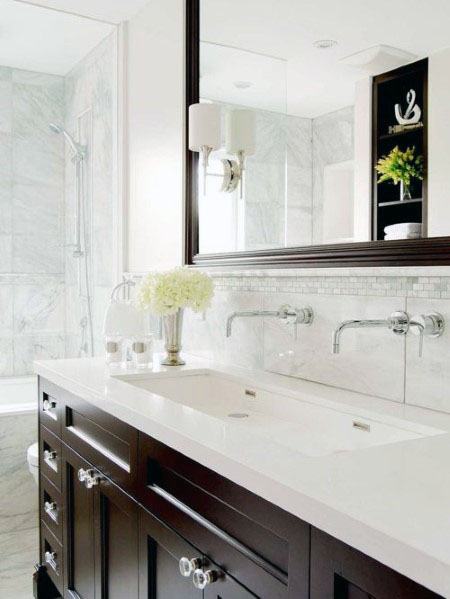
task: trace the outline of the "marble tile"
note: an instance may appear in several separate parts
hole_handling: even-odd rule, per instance
[[[233,324],[232,335],[228,340],[225,335],[227,316],[233,312],[254,309],[262,309],[262,299],[260,295],[250,293],[244,294],[233,292],[217,292],[215,296],[211,307],[204,316],[187,310],[184,326],[183,337],[184,349],[197,355],[213,359],[223,363],[227,363],[249,368],[262,368],[263,331],[261,319],[244,318],[236,319]]]
[[[347,330],[342,334],[340,355],[331,354],[331,340],[332,332],[339,322],[351,318],[387,318],[392,311],[404,309],[405,301],[399,298],[363,298],[354,296],[332,297],[294,294],[265,294],[264,299],[264,308],[272,310],[286,303],[299,307],[311,305],[315,314],[313,325],[306,327],[298,326],[298,340],[294,335],[294,328],[276,319],[265,318],[264,329],[264,366],[267,370],[401,402],[403,401],[404,359],[404,339],[395,335],[386,329]]]
[[[354,125],[353,114],[353,106],[313,119],[312,131],[313,135],[313,244],[322,244],[323,192],[323,172],[326,165],[353,159],[354,155],[353,132]]]
[[[37,414],[21,414],[0,417],[0,449],[2,457],[0,464],[0,534],[32,529],[36,527],[38,520],[38,488],[28,469],[26,454],[29,445],[37,441]]]
[[[0,180],[3,182],[10,182],[12,179],[12,136],[10,132],[0,131]]]
[[[0,234],[5,235],[12,235],[12,180],[5,180],[0,180]]]
[[[412,334],[408,335],[406,346],[406,380],[405,399],[406,403],[445,412],[450,412],[450,398],[449,394],[450,380],[450,372],[448,362],[450,351],[450,299],[432,299],[408,298],[407,303],[409,315],[413,316],[435,311],[443,315],[447,326],[442,336],[438,338],[424,338],[423,357],[418,357],[418,337]]]
[[[55,145],[61,143],[57,135],[51,132],[49,128],[49,123],[62,123],[64,116],[64,80],[61,76],[53,79],[49,86],[44,80],[41,84],[29,84],[15,81],[17,71],[13,71],[12,99],[13,113],[13,135],[22,138],[26,137],[48,139],[49,143]],[[48,77],[47,75],[38,73],[29,74],[37,80]]]
[[[31,136],[20,138],[13,135],[12,152],[12,174],[14,181],[29,183],[38,183],[45,185],[62,186],[64,167],[64,159],[63,148],[61,145],[61,138],[51,133],[45,133],[33,139]]]
[[[0,376],[11,376],[13,373],[13,340],[12,335],[10,336],[0,337]]]
[[[7,599],[33,599],[32,580],[32,576],[35,564],[39,559],[39,551],[38,528],[27,530],[16,533],[0,534],[0,554],[2,558],[0,561],[0,597]]]
[[[29,180],[19,179],[13,182],[12,190],[13,194],[12,201],[12,219],[14,234],[27,234],[37,229],[62,241],[64,217],[64,199],[63,176],[58,184],[50,184]]]
[[[63,266],[61,241],[50,235],[37,231],[31,231],[27,234],[18,234],[13,236],[12,259],[12,270],[16,273],[24,273],[61,274],[63,271]]]
[[[2,80],[0,77],[0,131],[8,133],[11,133],[12,127],[12,83],[7,80]]]
[[[0,273],[10,273],[12,270],[13,241],[14,237],[10,234],[0,234],[0,254],[1,258],[0,263]]]
[[[65,353],[65,348],[64,333],[56,334],[16,335],[14,339],[14,375],[25,375],[33,373],[33,361],[41,359],[54,359],[63,358]]]
[[[12,335],[13,329],[13,285],[3,284],[0,287],[0,336],[8,336]]]
[[[59,333],[64,329],[65,309],[65,302],[64,285],[63,281],[58,279],[54,281],[46,281],[39,285],[16,285],[14,288],[14,331],[16,335],[21,335],[31,333]]]
[[[12,79],[12,67],[0,66],[0,81],[11,81]]]

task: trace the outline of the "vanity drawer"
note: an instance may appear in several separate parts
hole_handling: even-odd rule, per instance
[[[63,389],[59,388],[45,380],[41,380],[42,397],[49,394],[56,402],[55,412],[60,421],[60,437],[66,444],[93,464],[109,478],[128,492],[132,492],[135,488],[137,465],[137,430]],[[56,431],[59,425],[46,413],[45,418],[52,420],[53,428],[50,430]],[[44,423],[44,416],[41,412],[41,422]]]
[[[40,473],[50,480],[56,488],[60,491],[62,478],[61,467],[61,441],[51,432],[43,426],[40,426],[39,443],[39,457]]]
[[[51,531],[61,544],[62,542],[63,504],[62,495],[52,483],[43,476],[41,476],[40,485],[40,504],[39,506],[41,519]]]
[[[308,596],[309,542],[309,526],[261,498],[179,453],[147,436],[139,434],[139,481],[138,494],[140,502],[154,514],[175,528],[184,538],[200,547],[209,559],[260,597],[283,598],[296,596],[300,599]]]
[[[62,546],[44,522],[41,521],[40,540],[40,545],[41,563],[45,565],[48,573],[51,579],[63,597],[64,559]]]
[[[58,436],[61,436],[61,425],[63,413],[63,406],[58,387],[42,378],[39,378],[39,416],[41,424]]]

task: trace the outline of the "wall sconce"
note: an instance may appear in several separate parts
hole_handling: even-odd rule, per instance
[[[203,168],[204,184],[205,189],[206,181],[207,169],[211,152],[217,149],[221,146],[221,108],[218,104],[204,103],[197,103],[189,106],[189,149],[195,152],[199,152],[201,156],[201,163]]]
[[[225,122],[225,146],[228,153],[235,155],[237,159],[221,159],[224,174],[218,175],[207,172],[210,153],[221,146],[221,108],[218,104],[199,103],[189,106],[189,150],[201,153],[201,162],[203,169],[203,187],[206,188],[206,176],[217,176],[222,177],[221,191],[229,193],[233,192],[240,182],[240,197],[242,197],[243,189],[243,174],[245,167],[245,157],[254,154],[256,148],[255,129],[255,114],[249,110],[232,110],[227,112]]]

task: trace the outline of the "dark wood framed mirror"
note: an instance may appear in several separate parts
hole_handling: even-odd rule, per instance
[[[284,243],[268,247],[255,243],[250,247],[240,247],[231,251],[226,248],[210,251],[201,244],[201,227],[208,227],[200,217],[199,189],[202,183],[199,153],[189,149],[193,126],[189,127],[189,107],[202,101],[205,94],[201,94],[200,81],[218,62],[217,56],[208,56],[205,68],[201,65],[201,43],[206,43],[215,48],[219,46],[241,51],[239,44],[220,43],[214,39],[208,41],[201,33],[200,15],[203,14],[204,3],[220,4],[220,0],[186,0],[186,140],[185,263],[192,266],[263,267],[328,267],[446,265],[450,264],[450,238],[439,233],[443,227],[437,227],[435,236],[392,240],[390,235],[385,235],[379,224],[388,225],[411,220],[421,222],[423,236],[427,230],[427,212],[434,201],[429,188],[427,204],[427,148],[429,143],[428,110],[435,110],[436,101],[431,108],[427,99],[428,89],[428,56],[405,53],[402,65],[365,77],[370,83],[370,153],[366,157],[369,165],[367,169],[368,203],[367,240],[353,241],[340,234],[330,244],[325,237],[318,243],[312,238],[305,244]],[[411,147],[416,153],[414,160],[420,154],[424,169],[421,185],[416,181],[412,186],[414,195],[405,203],[398,199],[398,186],[383,184],[378,189],[374,168],[378,159],[387,155],[395,146],[404,151]],[[218,210],[217,191],[210,203],[210,217],[215,223],[217,230],[208,231],[209,237],[219,236],[225,221]],[[226,154],[219,157],[225,169],[236,164]],[[234,81],[236,89],[251,85],[244,80]],[[386,121],[386,98],[390,95],[389,116]],[[348,162],[342,159],[337,168],[339,174]],[[217,102],[211,85],[207,97]],[[219,97],[221,105],[233,103],[230,99]],[[441,223],[445,221],[445,211],[434,220]],[[421,107],[417,109],[420,116],[414,119],[415,102]],[[330,182],[337,181],[336,172],[332,170]],[[379,59],[388,46],[380,46]],[[440,65],[443,61],[441,55],[433,64]],[[394,104],[397,120],[391,123],[389,119],[394,116]],[[379,96],[386,87],[385,97]],[[450,217],[447,230],[450,236]],[[234,187],[236,198],[240,192]],[[234,103],[241,108],[240,100]],[[238,71],[235,77],[242,77]]]

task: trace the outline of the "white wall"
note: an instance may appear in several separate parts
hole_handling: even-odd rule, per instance
[[[183,173],[184,37],[184,0],[153,0],[128,23],[128,66],[127,79],[129,170],[128,227],[128,272],[138,272],[181,265],[183,256]]]
[[[429,57],[429,85],[428,96],[429,100],[428,119],[428,236],[448,235],[448,231],[450,219],[450,88],[449,84],[450,62],[450,48]]]

